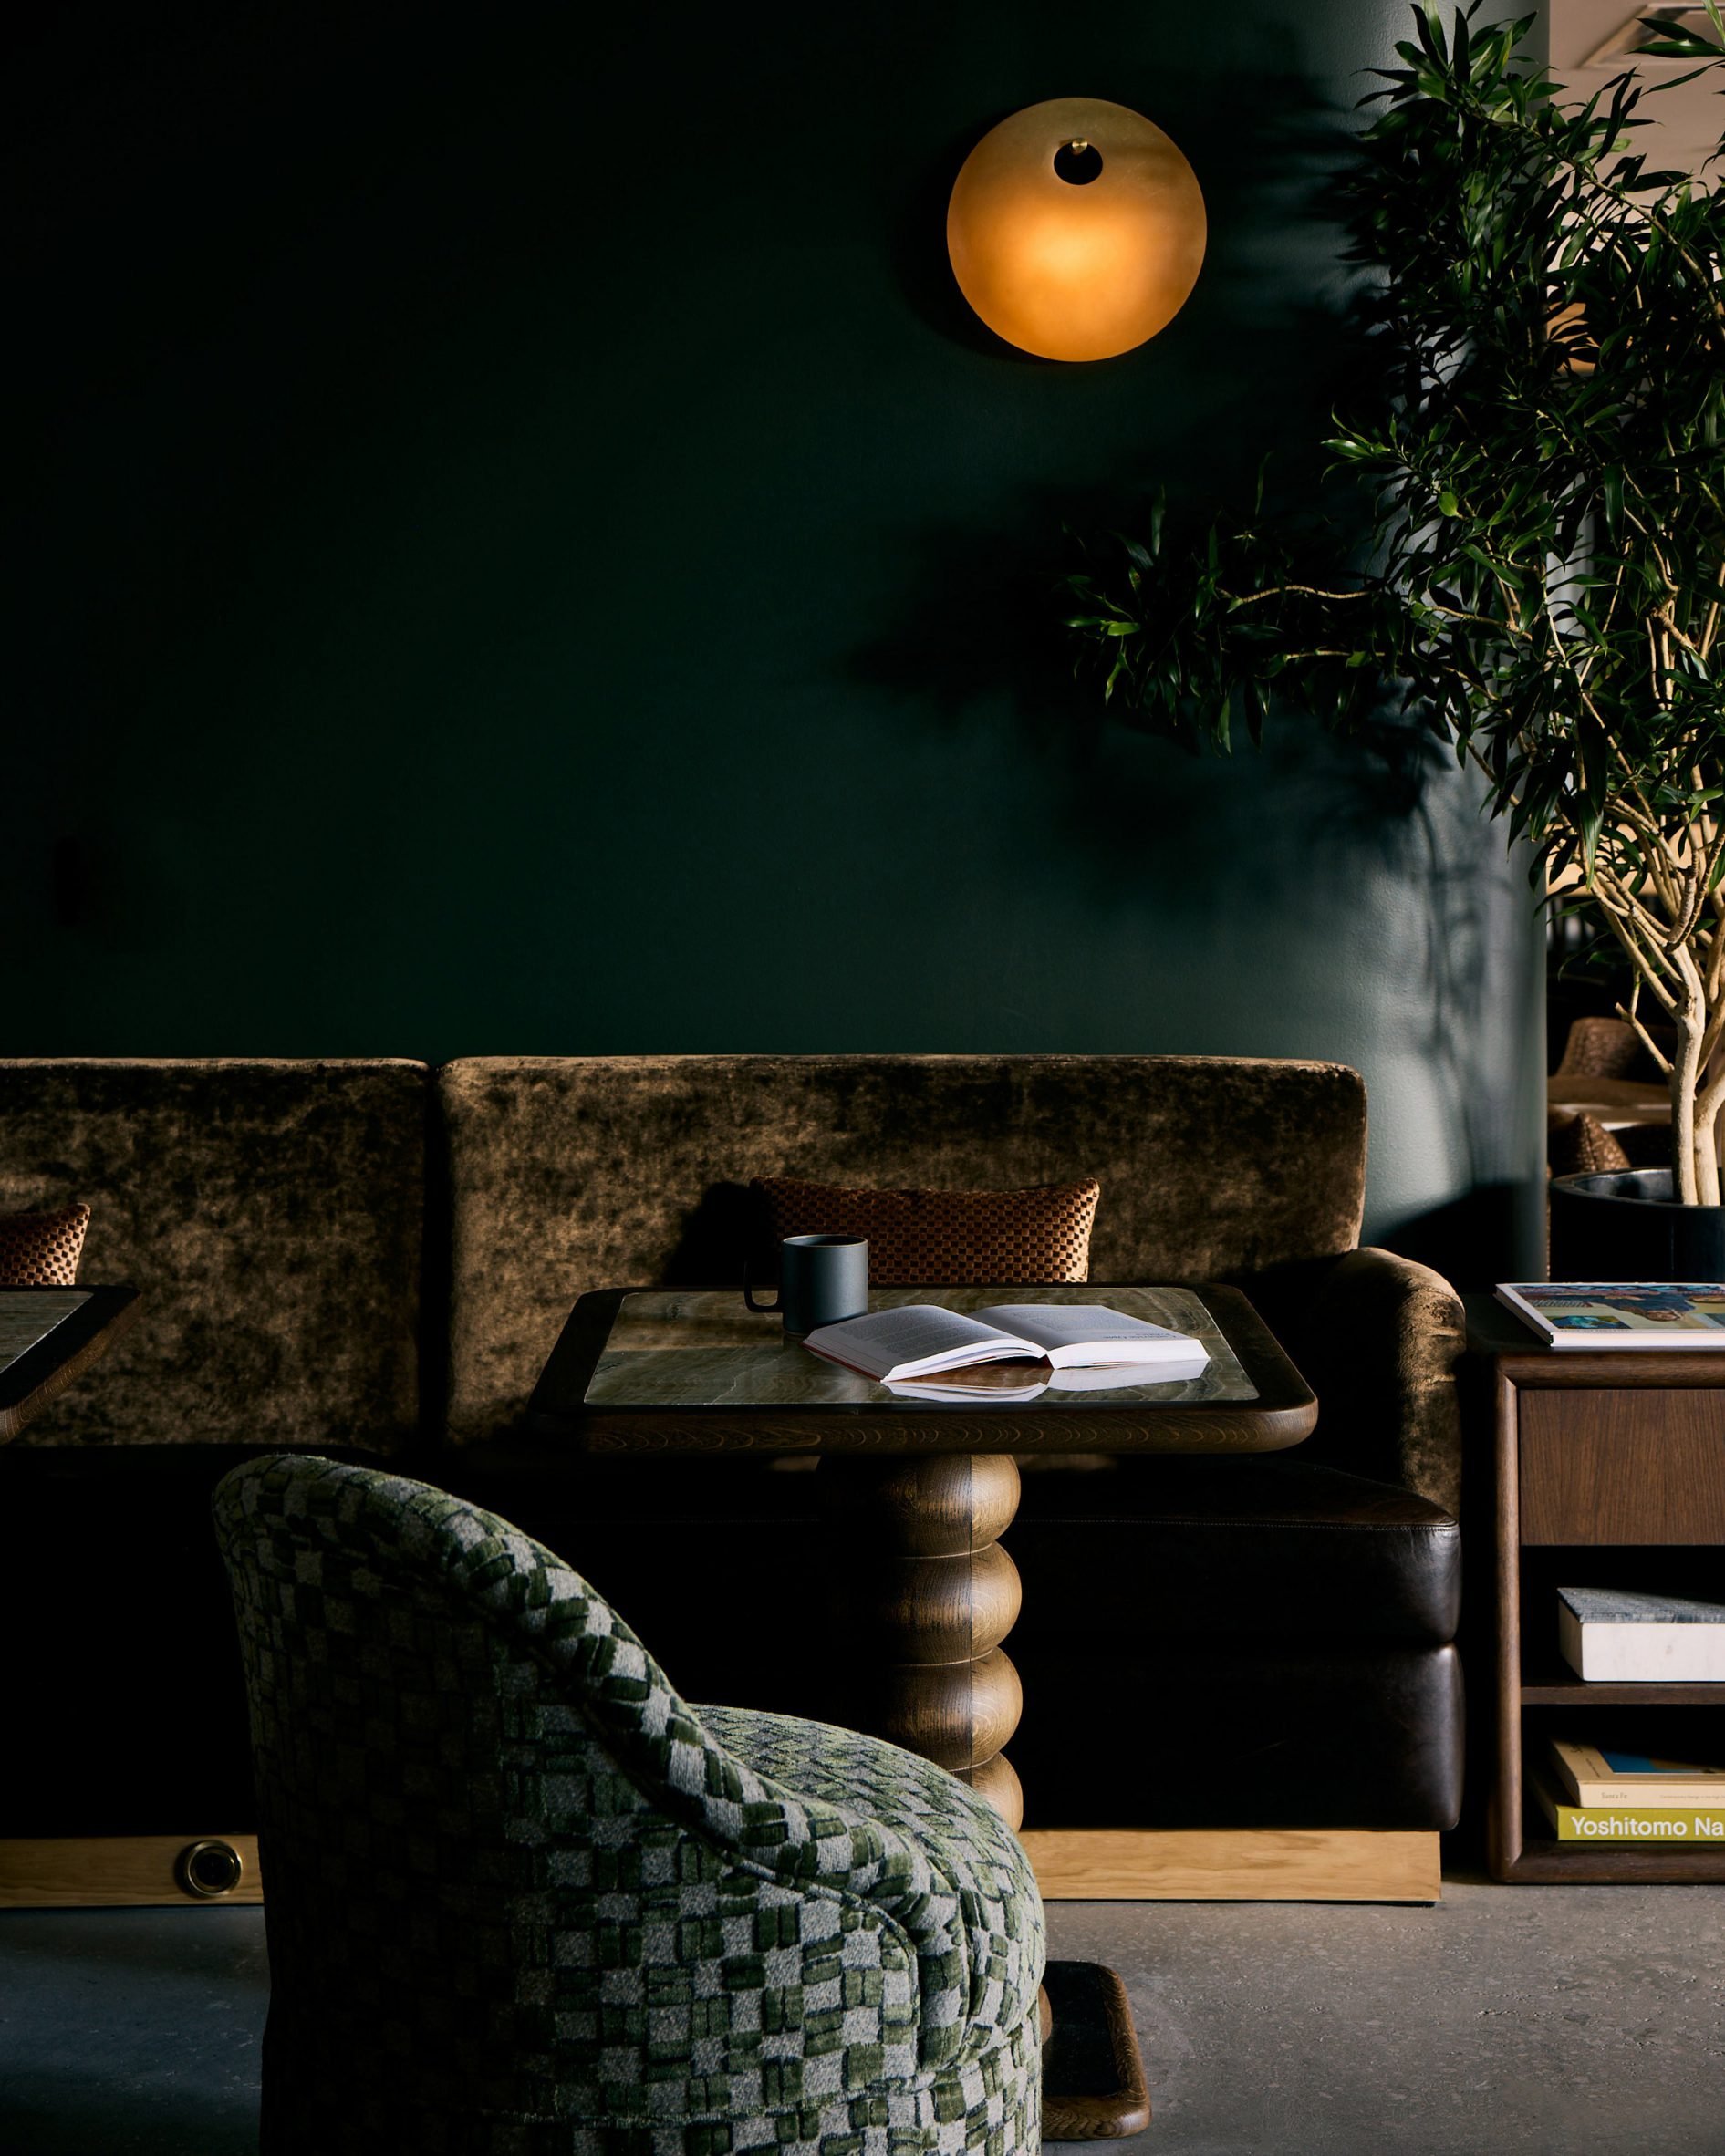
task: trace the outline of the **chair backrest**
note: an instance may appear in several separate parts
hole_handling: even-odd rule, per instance
[[[84,1281],[135,1283],[144,1295],[139,1322],[29,1430],[26,1442],[318,1445],[386,1453],[408,1446],[421,1425],[421,1304],[430,1070],[408,1061],[28,1059],[0,1062],[0,1210],[24,1210],[85,1199],[93,1208],[79,1271]]]
[[[682,1701],[634,1635],[568,1567],[505,1522],[421,1484],[301,1455],[275,1455],[236,1468],[216,1489],[215,1522],[233,1587],[251,1708],[272,1983],[265,2049],[264,2147],[269,2156],[368,2156],[397,2146],[507,2156],[528,2148],[611,2147],[611,2129],[713,2128],[675,2145],[722,2147],[735,2120],[795,2122],[804,2099],[835,2099],[843,2121],[854,2093],[945,2065],[1030,2013],[1043,1962],[1041,1912],[1022,1850],[989,1809],[937,1768],[863,1738],[774,1716],[733,1715],[736,1737],[845,1794],[844,1803],[777,1782],[726,1747]]]
[[[251,1710],[273,1985],[265,2056],[266,2118],[283,2148],[396,2147],[405,2114],[427,2109],[549,2117],[558,2079],[603,2080],[602,1972],[608,1956],[597,1897],[614,1887],[619,1920],[644,1877],[685,1883],[721,1865],[647,1790],[671,1769],[675,1744],[701,1752],[700,1729],[636,1637],[571,1570],[507,1523],[421,1484],[304,1456],[273,1456],[239,1467],[217,1487],[215,1520],[234,1594]],[[585,2016],[591,2042],[568,2041]]]
[[[1364,1189],[1366,1104],[1358,1073],[1338,1064],[1224,1058],[1119,1056],[722,1056],[463,1060],[438,1073],[452,1213],[450,1433],[460,1442],[483,1436],[517,1418],[576,1297],[591,1288],[735,1282],[754,1227],[746,1188],[753,1177],[786,1176],[875,1187],[1007,1187],[1098,1177],[1101,1187],[1089,1275],[1097,1281],[1236,1278],[1290,1260],[1338,1255],[1357,1243]]]

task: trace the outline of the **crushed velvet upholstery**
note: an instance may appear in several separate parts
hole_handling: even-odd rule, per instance
[[[396,1451],[419,1432],[421,1369],[433,1376],[423,1436],[442,1436],[445,1236],[450,1269],[448,1431],[462,1442],[514,1421],[575,1298],[595,1286],[737,1280],[756,1222],[750,1179],[785,1173],[827,1181],[960,1188],[1100,1180],[1089,1277],[1108,1280],[1231,1279],[1254,1296],[1320,1394],[1323,1421],[1305,1455],[1453,1503],[1458,1472],[1450,1372],[1460,1336],[1459,1306],[1435,1274],[1383,1255],[1355,1254],[1365,1173],[1365,1098],[1356,1073],[1334,1064],[1184,1057],[714,1057],[473,1059],[431,1073],[412,1062],[0,1061],[0,1211],[94,1204],[81,1277],[137,1282],[147,1298],[140,1322],[26,1435],[25,1443],[244,1441]],[[421,1323],[421,1270],[438,1295]]]
[[[1319,1425],[1298,1456],[1406,1488],[1455,1514],[1460,1503],[1461,1451],[1455,1372],[1465,1345],[1465,1311],[1453,1288],[1434,1270],[1387,1251],[1366,1247],[1332,1262],[1279,1268],[1247,1283],[1262,1311],[1287,1347],[1320,1399]]]
[[[747,1710],[690,1707],[629,1628],[582,1578],[506,1521],[422,1484],[323,1460],[279,1456],[252,1462],[223,1479],[213,1504],[244,1653],[257,1770],[272,1992],[264,2050],[263,2148],[273,2156],[362,2156],[396,2149],[462,2156],[714,2156],[753,2149],[801,2156],[1034,2156],[1039,2145],[1038,1987],[1044,1964],[1043,1909],[1023,1846],[984,1800],[932,1763],[854,1732]]]
[[[28,1430],[22,1443],[226,1443],[241,1436],[263,1446],[331,1445],[389,1452],[410,1443],[420,1423],[420,1330],[429,1071],[409,1061],[109,1060],[33,1059],[0,1061],[0,1210],[93,1205],[80,1273],[85,1281],[136,1283],[145,1298],[139,1322]]]
[[[759,1056],[471,1059],[439,1073],[452,1214],[450,1431],[458,1443],[480,1438],[515,1420],[577,1296],[599,1286],[739,1281],[752,1231],[751,1178],[777,1176],[885,1187],[1008,1187],[1097,1178],[1102,1187],[1089,1262],[1096,1282],[1249,1277],[1269,1267],[1342,1255],[1357,1242],[1364,1187],[1366,1099],[1357,1073],[1333,1063],[1169,1056]]]

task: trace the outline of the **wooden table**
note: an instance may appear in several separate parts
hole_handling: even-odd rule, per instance
[[[1564,1351],[1548,1346],[1493,1298],[1469,1298],[1469,1347],[1490,1388],[1495,1499],[1496,1762],[1491,1816],[1491,1871],[1507,1881],[1725,1881],[1725,1850],[1561,1843],[1532,1799],[1523,1767],[1549,1736],[1566,1734],[1683,1757],[1712,1757],[1725,1731],[1725,1684],[1586,1683],[1564,1664],[1557,1650],[1556,1591],[1560,1585],[1614,1585],[1725,1601],[1725,1352],[1622,1349]]]
[[[1016,1829],[1023,1818],[1022,1788],[1003,1748],[1019,1720],[1023,1691],[1003,1643],[1021,1608],[1020,1579],[999,1539],[1017,1510],[1020,1454],[1257,1452],[1295,1445],[1315,1427],[1317,1402],[1245,1299],[1235,1290],[1087,1286],[874,1290],[871,1309],[933,1301],[963,1311],[1012,1302],[1104,1303],[1203,1339],[1211,1360],[1200,1378],[1127,1389],[1044,1391],[1034,1399],[942,1405],[906,1397],[812,1355],[783,1333],[777,1318],[749,1313],[738,1290],[596,1291],[577,1303],[529,1405],[528,1430],[540,1437],[570,1437],[589,1452],[747,1456],[817,1453],[832,1509],[850,1537],[852,1555],[837,1581],[841,1635],[869,1641],[855,1723],[939,1763],[977,1788]],[[1051,2140],[1129,2138],[1149,2124],[1149,2102],[1128,2001],[1118,1975],[1095,1964],[1051,1963],[1044,1988],[1044,2134]]]
[[[1014,1453],[1262,1452],[1297,1444],[1315,1425],[1316,1400],[1243,1296],[1234,1290],[1094,1286],[877,1290],[871,1308],[934,1301],[966,1311],[1003,1302],[1104,1303],[1203,1339],[1211,1359],[1198,1379],[1122,1390],[1045,1391],[1034,1400],[948,1405],[907,1398],[815,1356],[784,1335],[776,1318],[749,1313],[738,1290],[599,1290],[579,1299],[528,1407],[530,1432],[570,1437],[592,1453],[736,1454],[818,1453],[832,1507],[850,1533],[855,1556],[842,1581],[845,1622],[873,1644],[858,1724],[944,1766],[980,1790],[1015,1829],[1023,1819],[1022,1788],[1003,1749],[1021,1715],[1022,1687],[1003,1644],[1021,1609],[1019,1574],[999,1539],[1016,1512],[1020,1484]]]
[[[134,1322],[140,1308],[138,1290],[131,1286],[0,1289],[0,1442],[12,1439]]]

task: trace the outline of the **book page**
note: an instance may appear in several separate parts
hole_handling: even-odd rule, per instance
[[[1208,1353],[1200,1346],[1191,1353],[1152,1363],[1106,1363],[1054,1369],[1049,1389],[1070,1394],[1098,1393],[1184,1384],[1201,1376],[1209,1364]]]
[[[1136,1356],[1148,1357],[1174,1346],[1188,1354],[1202,1354],[1201,1344],[1189,1336],[1104,1306],[1075,1304],[993,1305],[976,1313],[980,1320],[1049,1350],[1119,1343],[1124,1352],[1116,1359],[1124,1362]]]
[[[971,1351],[981,1357],[990,1353],[1034,1352],[1028,1343],[975,1318],[934,1305],[914,1304],[880,1311],[817,1329],[805,1337],[805,1345],[878,1376],[904,1366]]]

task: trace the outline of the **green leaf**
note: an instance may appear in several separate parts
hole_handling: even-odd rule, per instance
[[[1612,871],[1648,906],[1657,899],[1654,853],[1627,812],[1653,814],[1679,850],[1725,803],[1725,335],[1714,297],[1725,284],[1725,192],[1659,166],[1647,152],[1642,88],[1626,71],[1598,86],[1578,109],[1556,105],[1543,68],[1526,53],[1533,22],[1492,23],[1479,0],[1458,21],[1448,8],[1416,9],[1396,67],[1377,71],[1341,187],[1346,260],[1358,274],[1361,364],[1312,461],[1327,461],[1325,491],[1294,485],[1293,507],[1268,506],[1262,472],[1235,519],[1200,492],[1186,511],[1152,498],[1148,535],[1097,550],[1059,587],[1079,666],[1130,724],[1194,751],[1228,752],[1237,710],[1258,740],[1273,688],[1278,711],[1296,704],[1374,754],[1392,741],[1480,767],[1490,811],[1544,860]],[[1704,39],[1681,71],[1717,69],[1721,54]]]

